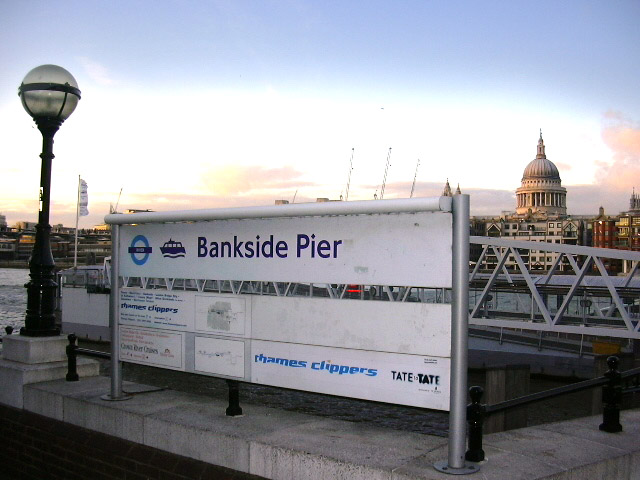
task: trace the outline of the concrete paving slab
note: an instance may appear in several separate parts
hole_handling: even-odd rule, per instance
[[[553,474],[562,473],[562,468],[547,465],[533,458],[490,447],[485,447],[486,460],[480,463],[480,471],[473,474],[464,475],[459,477],[437,471],[433,465],[437,462],[446,461],[448,457],[448,446],[443,445],[416,458],[407,464],[394,470],[391,480],[450,480],[454,478],[460,478],[472,480],[482,479],[501,480],[532,480],[553,478]]]
[[[538,427],[531,427],[523,429],[489,435],[484,441],[485,445],[536,459],[548,465],[560,467],[565,470],[569,470],[581,466],[604,461],[611,458],[615,458],[624,455],[624,451],[604,444]]]
[[[104,393],[108,391],[110,384],[110,378],[102,376],[95,376],[83,378],[76,382],[71,382],[61,381],[60,379],[31,385],[28,388],[29,390],[42,391],[62,396],[74,396],[79,393],[83,393],[91,391],[100,392]]]
[[[206,398],[169,390],[135,394],[130,399],[121,401],[104,401],[101,396],[110,391],[110,386],[99,390],[79,391],[65,398],[63,406],[64,412],[64,421],[80,426],[123,438],[140,443],[144,443],[144,427],[145,417],[159,411],[172,408],[178,405],[184,406],[192,403],[207,404]],[[156,388],[154,387],[123,382],[123,390],[146,390]]]
[[[89,392],[101,392],[108,388],[108,378],[97,376],[91,376],[87,377],[81,377],[79,381],[75,382],[62,382],[58,380],[28,385],[24,390],[24,409],[32,412],[62,421],[64,417],[63,402],[65,396]]]
[[[225,413],[227,403],[208,398],[206,405],[191,404],[156,413],[146,418],[145,427],[145,444],[153,447],[162,449],[244,472],[249,472],[249,441],[258,437],[281,429],[308,422],[317,421],[317,417],[281,411],[263,407],[243,405],[244,417],[227,417]]]
[[[621,423],[623,427],[623,431],[618,433],[609,433],[599,430],[599,426],[602,422],[602,416],[593,416],[564,422],[560,422],[537,426],[538,428],[555,432],[571,437],[575,437],[622,450],[627,453],[630,453],[640,449],[640,445],[637,445],[640,438],[640,410],[627,410],[621,412]]]
[[[245,438],[218,433],[214,433],[204,425],[199,428],[168,420],[162,420],[155,418],[149,418],[145,424],[144,439],[144,444],[149,446],[228,468],[248,473],[249,463],[249,445]]]
[[[279,480],[301,479],[305,480],[326,479],[371,480],[389,480],[392,476],[390,471],[364,465],[345,462],[329,457],[307,453],[302,450],[294,450],[275,447],[271,447],[265,444],[257,444],[252,442],[251,449],[251,458],[250,473],[272,479]]]
[[[636,453],[636,454],[632,455],[630,463],[630,474],[629,478],[633,479],[637,479],[640,478],[640,455]]]
[[[446,444],[447,439],[387,429],[377,429],[355,423],[348,424],[349,428],[345,428],[345,422],[326,419],[279,430],[270,434],[261,436],[251,444],[251,473],[272,478],[294,478],[311,468],[328,470],[326,474],[315,478],[330,478],[346,468],[350,475],[360,475],[364,478],[384,478],[388,479],[393,469],[437,446]],[[321,463],[309,461],[311,457],[323,458]],[[302,469],[291,477],[296,468]]]
[[[63,405],[64,413],[64,421],[68,423],[142,444],[143,436],[143,416],[139,414],[131,413],[119,408],[115,408],[107,407],[96,402],[92,402],[85,398],[66,397]]]

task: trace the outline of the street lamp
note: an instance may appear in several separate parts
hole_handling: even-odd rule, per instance
[[[19,94],[24,108],[34,120],[43,137],[40,189],[40,205],[35,242],[29,264],[31,278],[25,286],[27,290],[27,308],[24,327],[20,331],[21,335],[35,337],[55,336],[61,334],[55,323],[55,291],[57,286],[54,275],[54,262],[50,244],[50,227],[49,220],[51,171],[53,143],[53,138],[60,126],[74,111],[80,98],[80,91],[74,77],[65,69],[55,65],[42,65],[31,70],[25,77],[19,88]]]

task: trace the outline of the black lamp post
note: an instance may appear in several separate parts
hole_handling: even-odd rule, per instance
[[[53,153],[53,138],[60,126],[74,111],[80,98],[80,91],[74,77],[66,69],[53,65],[42,65],[31,70],[25,77],[19,88],[19,94],[24,108],[34,120],[43,137],[43,146],[41,156],[40,207],[35,242],[29,264],[31,278],[25,286],[27,290],[27,308],[25,320],[25,327],[21,328],[20,334],[33,337],[59,336],[60,332],[55,323],[55,292],[57,285],[55,281],[54,270],[55,265],[50,244],[50,235],[51,227],[49,223],[51,168]]]

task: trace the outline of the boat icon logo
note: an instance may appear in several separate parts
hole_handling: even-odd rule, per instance
[[[160,249],[164,257],[168,258],[172,258],[185,257],[186,251],[181,242],[177,241],[174,241],[170,238],[167,242],[166,241]]]

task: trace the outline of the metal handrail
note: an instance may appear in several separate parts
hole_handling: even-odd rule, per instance
[[[111,358],[111,354],[108,352],[104,352],[97,350],[93,350],[80,347],[77,347],[75,350],[76,354],[81,355],[98,358],[109,359]]]
[[[620,422],[620,406],[623,394],[638,391],[640,387],[640,367],[629,370],[622,373],[618,371],[619,361],[618,357],[612,356],[607,359],[608,370],[604,376],[544,391],[505,401],[492,405],[482,405],[480,401],[484,392],[480,386],[472,386],[469,391],[472,402],[467,408],[467,419],[469,426],[468,449],[465,456],[466,460],[476,462],[484,460],[485,456],[482,446],[483,425],[484,419],[492,414],[538,401],[601,386],[603,387],[603,423],[599,425],[600,430],[610,433],[616,433],[622,431],[622,426]],[[623,379],[630,379],[634,379],[634,387],[623,388]]]
[[[609,382],[609,378],[604,376],[570,384],[508,400],[492,405],[485,407],[485,414],[488,415],[550,398],[552,398],[566,394],[578,392],[605,385]],[[637,376],[640,376],[640,367],[620,373],[620,379]],[[626,388],[622,391],[627,394]]]

